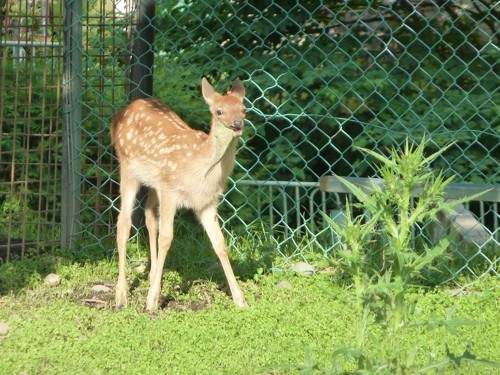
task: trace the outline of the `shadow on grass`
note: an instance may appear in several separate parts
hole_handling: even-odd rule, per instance
[[[0,296],[12,293],[17,293],[26,288],[32,287],[38,283],[51,273],[57,273],[60,266],[68,266],[72,264],[82,265],[86,263],[94,263],[106,259],[110,259],[109,254],[101,249],[92,251],[73,253],[68,250],[63,250],[59,248],[50,248],[46,247],[38,250],[31,249],[27,249],[23,258],[11,250],[9,262],[5,262],[5,258],[0,258]]]
[[[25,289],[38,285],[49,273],[57,273],[61,268],[96,264],[103,261],[109,263],[108,277],[104,280],[94,280],[98,282],[105,282],[113,285],[116,280],[118,264],[114,243],[110,243],[105,246],[82,246],[85,250],[74,252],[57,248],[48,248],[37,251],[27,251],[24,258],[11,257],[10,262],[0,261],[0,296],[12,293],[16,294]],[[212,247],[202,227],[193,216],[188,213],[183,213],[176,217],[174,239],[166,260],[164,268],[178,274],[180,288],[206,281],[214,282],[219,289],[229,294],[226,287],[227,281],[219,260]],[[247,249],[238,249],[238,252],[230,251],[230,260],[237,278],[243,282],[253,278],[258,269],[268,269],[273,259],[272,248],[263,248],[257,249],[253,244],[246,244]],[[128,252],[129,265],[127,278],[131,286],[130,293],[139,287],[150,286],[147,282],[149,261],[142,273],[135,271],[137,265],[144,264],[149,254],[149,248],[146,229],[142,229],[139,233],[139,238],[135,240]],[[164,279],[164,283],[173,281]],[[109,279],[109,274],[113,274],[112,279]],[[170,296],[162,296],[168,300]]]

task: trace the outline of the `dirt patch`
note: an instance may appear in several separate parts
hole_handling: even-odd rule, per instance
[[[220,291],[220,286],[215,286],[212,284],[198,280],[187,282],[173,288],[174,292],[173,295],[160,297],[160,308],[165,310],[184,311],[198,311],[213,303],[215,299],[215,294]]]
[[[75,296],[78,301],[86,306],[91,308],[102,309],[112,306],[114,302],[114,297],[113,284],[103,281],[97,281],[87,285],[83,292],[79,293]]]
[[[217,289],[210,285],[203,283],[195,282],[188,286],[183,284],[173,289],[177,291],[174,295],[160,296],[159,307],[162,310],[170,310],[178,312],[193,311],[195,312],[201,310],[214,302],[216,293],[221,289],[218,285]],[[114,308],[114,301],[115,297],[114,290],[115,285],[106,281],[96,281],[83,286],[80,291],[75,291],[73,298],[80,303],[90,308],[99,309]],[[141,304],[145,304],[147,293],[147,288],[133,288],[129,293],[129,300],[140,301]]]
[[[173,310],[178,312],[191,311],[198,311],[204,308],[209,305],[212,301],[182,301],[170,300],[164,299],[160,306],[161,309],[168,310]]]

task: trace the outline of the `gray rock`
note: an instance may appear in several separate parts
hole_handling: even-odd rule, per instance
[[[450,293],[452,297],[456,297],[463,296],[473,295],[477,296],[482,297],[484,296],[484,292],[480,291],[469,291],[465,289],[461,288],[457,288],[453,289],[450,289],[449,292]]]
[[[284,289],[291,288],[292,286],[292,285],[289,281],[285,280],[281,281],[276,285],[277,290],[278,289]]]
[[[106,293],[111,291],[111,288],[105,285],[99,284],[95,284],[91,289],[93,292]]]
[[[300,262],[293,264],[291,267],[292,271],[304,276],[310,276],[316,272],[315,267],[305,262]]]
[[[147,267],[146,268],[146,264],[142,263],[135,267],[135,270],[140,273],[144,273],[145,272]]]
[[[49,273],[44,279],[44,283],[51,285],[58,285],[60,282],[60,276],[54,273]]]
[[[10,329],[10,328],[9,324],[4,322],[0,322],[0,337],[2,336],[6,336],[8,333]]]

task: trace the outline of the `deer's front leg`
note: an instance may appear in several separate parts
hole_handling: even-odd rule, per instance
[[[218,221],[217,212],[215,206],[211,206],[198,213],[199,218],[205,229],[215,251],[222,265],[226,278],[228,282],[233,300],[238,307],[249,307],[235,277],[234,273],[228,258],[223,235]]]

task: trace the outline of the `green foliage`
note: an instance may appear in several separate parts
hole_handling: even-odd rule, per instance
[[[332,169],[339,175],[366,174],[367,166],[362,155],[352,150],[353,144],[379,150],[410,137],[418,141],[424,135],[433,140],[432,147],[436,150],[456,139],[456,144],[439,162],[447,167],[447,175],[456,174],[468,181],[498,181],[498,162],[493,158],[498,142],[496,131],[498,120],[498,81],[493,68],[499,54],[474,19],[492,21],[493,15],[482,7],[460,13],[449,7],[431,8],[432,16],[417,12],[406,2],[396,2],[388,8],[384,2],[320,2],[313,1],[299,2],[219,1],[185,2],[165,0],[159,2],[155,25],[160,32],[155,36],[157,93],[182,114],[185,119],[201,126],[207,122],[208,117],[196,118],[205,105],[192,101],[190,92],[197,92],[201,75],[209,76],[216,82],[222,81],[227,85],[236,75],[247,79],[247,96],[251,104],[248,118],[255,127],[248,132],[247,152],[239,157],[245,171],[258,179],[283,179],[312,180]]]
[[[60,64],[60,56],[57,48],[46,48],[39,45],[23,49],[24,57],[20,59],[14,55],[14,48],[3,42],[19,39],[21,41],[38,41],[38,37],[46,36],[51,39],[59,26],[60,2],[56,0],[50,4],[51,10],[50,25],[45,28],[42,24],[42,9],[40,2],[4,1],[0,4],[1,40],[0,104],[0,177],[0,242],[2,246],[9,242],[14,250],[17,242],[33,243],[38,241],[52,240],[60,234],[56,224],[60,219],[60,188],[58,168],[61,161],[61,152],[59,114],[60,92],[57,74]]]
[[[22,238],[35,239],[37,238],[38,227],[40,223],[37,213],[30,208],[30,192],[25,191],[15,195],[7,195],[0,202],[0,240],[3,241],[7,238],[22,239]]]
[[[347,219],[345,226],[341,226],[328,216],[324,215],[333,228],[342,238],[342,247],[335,255],[336,263],[353,282],[356,293],[356,309],[358,338],[354,348],[345,345],[338,348],[334,354],[332,373],[343,373],[345,363],[354,360],[358,373],[389,374],[422,373],[453,366],[459,374],[461,360],[475,360],[468,347],[462,356],[456,357],[448,353],[444,360],[431,359],[427,365],[415,360],[415,352],[418,348],[412,350],[404,349],[401,340],[402,332],[415,329],[416,303],[408,300],[408,294],[425,269],[433,266],[436,260],[443,257],[449,249],[449,238],[444,238],[432,246],[414,240],[419,224],[434,220],[439,211],[451,212],[455,204],[476,198],[472,196],[449,203],[443,197],[445,187],[452,180],[429,170],[429,164],[442,153],[446,151],[447,147],[429,156],[425,156],[425,140],[415,147],[407,141],[401,153],[393,149],[388,157],[367,149],[362,150],[382,164],[377,167],[379,175],[385,180],[382,186],[374,183],[368,192],[342,178],[341,179],[357,199],[364,214],[353,219],[350,213],[351,205],[347,202]],[[417,324],[431,330],[442,326],[453,333],[459,327],[479,323],[464,319],[456,319],[453,315],[455,308],[449,310],[446,320],[435,320]],[[369,335],[373,335],[379,343],[376,353],[368,355],[366,349]],[[482,364],[499,367],[495,362],[477,361]],[[414,202],[413,196],[417,189],[422,192]]]

